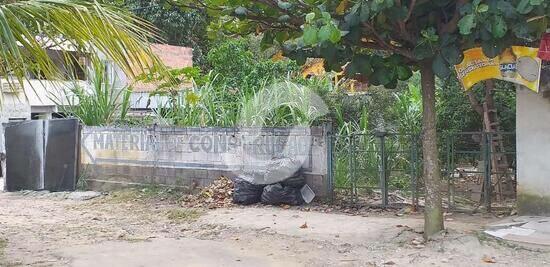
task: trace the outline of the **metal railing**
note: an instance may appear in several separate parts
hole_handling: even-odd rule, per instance
[[[515,160],[516,156],[515,137],[515,132],[461,132],[446,134],[444,155],[445,159],[444,176],[447,181],[447,199],[450,209],[460,209],[466,207],[478,209],[482,208],[489,212],[494,206],[499,207],[510,199],[515,199],[516,175]]]
[[[404,204],[413,206],[422,205],[423,193],[422,165],[420,136],[415,134],[402,134],[379,132],[342,135],[329,135],[328,153],[329,183],[333,193],[333,199],[354,204],[387,207]],[[444,205],[448,210],[457,210],[464,209],[471,210],[483,208],[488,211],[515,197],[515,133],[511,132],[487,133],[481,132],[444,133],[440,143],[440,156],[442,169]]]
[[[383,206],[406,203],[416,205],[418,201],[418,170],[420,165],[418,154],[418,135],[376,132],[345,135],[331,135],[329,147],[329,180],[333,186],[335,197],[356,203],[361,202],[368,205]]]

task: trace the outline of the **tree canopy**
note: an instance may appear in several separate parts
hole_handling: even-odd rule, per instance
[[[370,84],[392,88],[397,86],[398,80],[408,80],[416,69],[421,73],[423,119],[423,177],[425,184],[425,238],[443,230],[443,221],[440,189],[441,177],[437,144],[435,104],[435,75],[445,78],[452,74],[451,67],[462,61],[464,49],[481,46],[486,56],[493,57],[510,45],[535,45],[540,38],[540,34],[548,28],[550,9],[550,2],[542,0],[306,0],[259,0],[255,1],[235,0],[172,0],[183,8],[206,10],[213,19],[210,28],[212,32],[246,35],[252,33],[263,33],[263,45],[279,44],[285,55],[303,64],[308,57],[320,57],[325,59],[326,70],[344,71],[348,76],[366,78]]]
[[[276,43],[282,46],[286,55],[303,63],[307,57],[321,57],[326,59],[326,69],[339,71],[347,63],[346,74],[352,75],[367,75],[371,84],[395,87],[397,80],[407,80],[418,63],[426,59],[431,59],[434,72],[440,77],[447,77],[451,72],[451,66],[460,62],[462,58],[462,50],[480,45],[487,56],[493,57],[510,45],[538,45],[536,42],[549,25],[550,2],[541,0],[440,0],[436,1],[424,0],[374,0],[364,1],[342,0],[321,0],[289,1],[273,0],[245,1],[213,0],[190,1],[173,1],[182,7],[206,9],[210,15],[217,19],[210,24],[211,31],[235,34],[264,33],[263,42],[266,46]]]
[[[194,64],[202,67],[206,67],[206,55],[209,43],[207,34],[208,18],[204,10],[196,9],[188,10],[184,10],[174,5],[168,0],[110,0],[115,4],[130,11],[137,16],[155,25],[160,31],[158,34],[162,37],[163,41],[171,45],[185,46],[193,48],[193,58]]]

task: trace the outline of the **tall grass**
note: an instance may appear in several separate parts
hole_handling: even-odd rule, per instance
[[[209,126],[226,127],[234,127],[237,121],[239,109],[239,103],[238,99],[242,98],[241,93],[223,86],[217,86],[215,77],[206,82],[202,85],[198,85],[194,83],[192,89],[180,91],[173,95],[169,96],[170,100],[156,110],[157,115],[159,116],[168,124],[184,127],[186,126],[205,127]]]
[[[306,126],[311,125],[316,119],[329,112],[323,100],[311,91],[308,87],[299,85],[286,80],[269,86],[263,86],[258,90],[240,90],[217,84],[215,78],[200,86],[195,84],[191,90],[180,91],[176,95],[170,96],[171,100],[155,112],[167,123],[179,126],[197,126],[201,127],[212,126],[222,127],[253,126],[267,127],[301,125]]]
[[[58,98],[58,105],[65,114],[72,117],[78,118],[83,124],[91,126],[99,126],[110,125],[117,121],[121,121],[125,119],[130,107],[130,99],[131,91],[127,87],[117,88],[116,78],[108,72],[104,62],[95,61],[92,65],[92,69],[90,72],[90,88],[84,87],[76,83],[68,89],[64,89],[64,101]]]

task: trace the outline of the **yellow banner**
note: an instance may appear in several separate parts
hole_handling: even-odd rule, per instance
[[[470,90],[472,86],[481,81],[489,79],[498,79],[520,84],[538,93],[540,79],[541,59],[537,57],[538,48],[534,48],[518,46],[513,46],[504,50],[502,54],[493,58],[489,58],[483,53],[481,48],[474,48],[464,51],[464,58],[462,62],[455,66],[458,78],[461,82],[465,90]]]

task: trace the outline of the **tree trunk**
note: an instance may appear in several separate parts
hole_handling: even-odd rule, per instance
[[[439,165],[439,161],[437,143],[436,122],[435,99],[435,76],[432,67],[432,60],[421,63],[420,69],[421,77],[423,108],[423,134],[422,138],[423,160],[423,175],[425,186],[425,213],[424,238],[426,239],[444,229],[441,192],[441,171]]]

